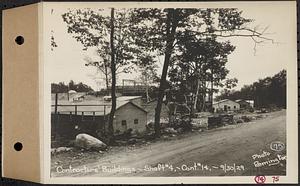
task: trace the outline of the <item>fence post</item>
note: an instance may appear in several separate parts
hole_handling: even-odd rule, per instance
[[[122,93],[124,96],[124,79],[122,79]]]
[[[53,136],[55,141],[57,140],[58,133],[57,135],[58,131],[59,121],[59,112],[58,112],[54,114],[54,126],[50,126],[54,128],[53,132],[54,132]]]
[[[54,118],[53,116],[54,121],[53,124],[54,122],[54,126],[50,126],[55,128],[54,129],[53,131],[55,134],[53,136],[55,141],[57,138],[57,132],[58,118],[57,112],[58,98],[58,93],[55,93],[55,98],[54,113]]]
[[[57,112],[55,126],[55,137],[54,137],[56,141],[58,135],[59,127],[60,116],[60,112]]]
[[[60,113],[61,112],[57,112],[57,120],[59,123],[60,115],[59,117]]]
[[[54,111],[55,115],[57,114],[57,110],[58,100],[58,93],[56,93],[55,96],[55,113]]]
[[[75,105],[75,115],[77,115],[77,105]]]
[[[104,122],[102,123],[104,123],[103,127],[103,131],[105,135],[106,133],[106,105],[104,105],[104,113],[103,118]]]

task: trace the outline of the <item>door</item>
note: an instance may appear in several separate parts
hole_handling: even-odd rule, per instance
[[[122,120],[121,125],[122,130],[123,132],[127,131],[127,121],[126,120]]]

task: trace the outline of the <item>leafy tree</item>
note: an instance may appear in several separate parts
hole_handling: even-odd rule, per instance
[[[82,83],[83,82],[75,83],[72,79],[67,85],[63,82],[59,82],[58,84],[54,83],[51,83],[51,93],[66,93],[70,90],[75,90],[77,92],[89,92],[94,91],[91,87],[87,85]]]
[[[100,73],[100,76],[104,75],[104,79],[106,87],[107,91],[108,90],[111,83],[110,84],[112,77],[111,78],[110,62],[110,58],[106,56],[101,56],[103,54],[99,53],[100,54],[98,55],[102,57],[101,58],[99,61],[95,61],[89,57],[86,56],[84,59],[86,62],[85,66],[92,66],[97,68],[97,73]],[[107,53],[108,55],[108,52]]]
[[[66,83],[63,82],[59,82],[58,84],[54,83],[51,83],[51,93],[64,93],[68,92],[68,86],[64,84]]]
[[[80,9],[72,10],[62,15],[64,22],[66,22],[68,27],[68,33],[72,34],[73,37],[84,46],[83,50],[87,50],[89,48],[96,48],[98,52],[99,57],[101,57],[103,61],[87,63],[87,65],[91,65],[97,67],[98,69],[103,67],[107,69],[109,65],[111,76],[111,86],[112,106],[109,119],[108,131],[113,142],[113,120],[116,107],[116,95],[115,91],[116,79],[116,72],[118,67],[124,67],[123,72],[129,72],[133,68],[130,64],[130,60],[134,60],[133,53],[134,49],[130,47],[131,40],[130,33],[127,29],[129,22],[126,16],[127,14],[126,10],[122,9],[118,9],[117,12],[114,8],[108,9],[91,10],[93,9]],[[109,55],[111,59],[107,59]]]
[[[112,86],[111,90],[112,104],[110,113],[109,117],[109,121],[108,130],[111,138],[113,138],[114,133],[113,130],[113,122],[114,116],[116,109],[116,69],[116,61],[115,63],[117,53],[115,49],[114,39],[115,29],[115,18],[114,16],[115,12],[114,8],[111,8],[110,27],[110,37],[111,61],[110,66],[112,78]]]
[[[138,65],[138,69],[140,73],[139,77],[139,81],[143,82],[142,83],[146,88],[146,98],[147,102],[151,100],[149,90],[151,88],[150,86],[158,80],[157,74],[157,70],[158,66],[155,63],[154,57],[148,54],[147,56],[147,54],[142,57],[140,56],[138,60],[139,60]]]
[[[188,40],[184,40],[181,48],[179,54],[174,54],[172,61],[173,61],[169,72],[170,81],[175,82],[175,87],[179,82],[181,89],[183,85],[186,88],[182,89],[182,93],[192,94],[192,101],[191,110],[194,111],[197,109],[197,104],[201,108],[198,110],[204,110],[206,105],[205,101],[206,99],[206,95],[208,92],[211,99],[212,97],[212,93],[218,91],[211,86],[209,89],[208,85],[223,86],[222,82],[226,77],[229,71],[225,67],[228,60],[227,58],[230,53],[235,49],[229,42],[218,42],[212,38],[208,38],[201,40],[199,40],[193,37]],[[210,101],[212,102],[212,98]]]
[[[221,95],[223,96],[217,96],[216,99],[217,101],[222,100],[219,98],[224,97],[229,97],[229,96],[232,92],[236,92],[234,90],[230,90],[233,88],[237,86],[238,80],[239,79],[234,78],[230,79],[226,79],[222,85],[222,87],[226,86],[225,87],[222,91],[221,89]]]
[[[51,42],[51,51],[55,50],[53,49],[57,47],[58,47],[57,42],[56,44],[54,36],[54,32],[55,31],[51,30],[51,40],[50,38]]]
[[[169,68],[171,64],[171,56],[177,51],[180,46],[179,39],[184,39],[188,36],[194,36],[199,39],[209,37],[214,38],[225,37],[223,38],[238,36],[251,38],[256,44],[264,40],[269,40],[263,36],[264,31],[260,32],[255,29],[248,28],[247,23],[253,21],[242,17],[242,12],[234,8],[200,9],[183,9],[179,8],[153,9],[134,9],[132,13],[133,17],[131,21],[134,24],[132,32],[136,34],[136,44],[143,48],[154,51],[156,50],[160,54],[164,56],[164,62],[161,77],[157,105],[155,111],[155,132],[157,136],[160,136],[160,116],[163,99],[167,85],[167,76]]]
[[[75,90],[76,89],[75,84],[76,83],[72,80],[70,80],[70,83],[69,81],[68,86],[69,90]]]
[[[244,85],[241,89],[237,91],[223,90],[221,93],[217,98],[218,100],[223,99],[228,99],[235,100],[239,99],[250,100],[254,100],[255,107],[259,108],[264,107],[270,107],[274,106],[284,108],[286,108],[286,70],[283,70],[276,74],[272,77],[267,77],[263,79],[259,79],[259,80],[250,85]]]

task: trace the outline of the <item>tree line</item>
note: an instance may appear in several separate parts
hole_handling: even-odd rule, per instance
[[[94,91],[91,87],[87,85],[82,83],[83,82],[76,83],[72,80],[67,84],[66,84],[63,82],[55,83],[51,83],[51,93],[66,93],[70,90],[75,90],[77,92],[89,92]]]
[[[226,77],[229,71],[226,69],[227,57],[235,49],[226,38],[235,37],[245,37],[254,41],[255,45],[271,39],[264,37],[265,30],[258,30],[257,27],[252,28],[248,25],[254,20],[242,17],[242,11],[235,8],[207,8],[199,9],[191,8],[187,9],[181,8],[163,8],[95,9],[85,8],[70,10],[62,15],[63,20],[67,26],[68,32],[75,39],[82,44],[84,50],[95,50],[100,60],[94,61],[88,60],[86,65],[95,67],[101,70],[107,78],[106,84],[111,86],[112,107],[109,119],[108,131],[113,141],[113,120],[116,104],[116,77],[118,72],[129,73],[136,69],[142,71],[145,76],[144,80],[147,84],[152,79],[151,74],[156,75],[152,69],[156,69],[156,64],[162,59],[162,70],[159,75],[159,84],[157,94],[157,105],[155,109],[155,133],[158,138],[160,135],[160,115],[164,96],[169,92],[182,92],[185,97],[190,96],[194,103],[192,109],[205,109],[204,99],[208,96],[211,103],[214,94],[222,86],[234,86],[236,79],[228,80]]]
[[[280,72],[271,77],[267,77],[259,80],[250,85],[246,85],[242,87],[239,91],[231,91],[227,89],[224,89],[221,94],[221,95],[217,97],[218,100],[225,99],[229,99],[234,100],[238,99],[253,100],[256,108],[268,108],[273,107],[286,108],[286,70],[281,70]]]

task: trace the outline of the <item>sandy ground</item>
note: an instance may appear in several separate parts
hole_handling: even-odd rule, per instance
[[[73,153],[58,154],[52,158],[51,175],[55,177],[68,176],[138,176],[232,176],[279,175],[285,175],[286,171],[285,150],[278,152],[270,149],[271,142],[280,141],[286,144],[286,110],[270,113],[266,118],[247,123],[235,125],[229,125],[224,127],[203,132],[194,132],[171,138],[167,140],[161,140],[144,145],[138,146],[114,147],[107,152],[101,154],[97,152],[91,153]],[[263,166],[259,167],[254,166],[255,160],[261,163],[265,162]],[[254,159],[252,156],[256,154],[261,156]],[[278,156],[281,156],[281,160]]]

